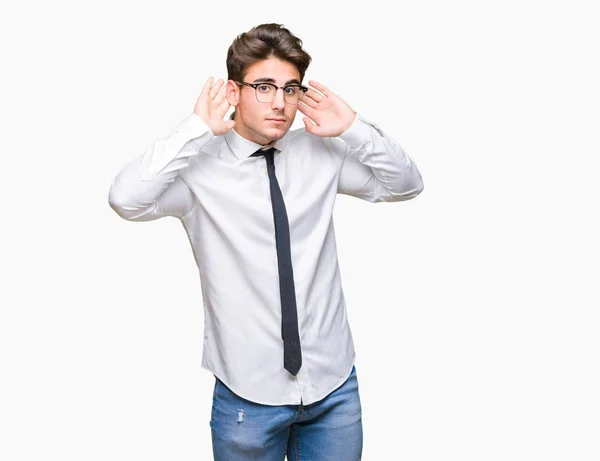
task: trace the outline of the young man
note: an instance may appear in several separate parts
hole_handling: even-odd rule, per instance
[[[308,87],[301,84],[311,58],[302,48],[302,42],[279,24],[262,24],[237,37],[227,52],[228,81],[207,79],[192,113],[182,123],[122,169],[110,185],[109,204],[123,219],[147,222],[165,216],[176,216],[184,225],[200,272],[205,320],[202,366],[216,376],[210,424],[215,460],[283,460],[286,454],[289,460],[359,460],[362,452],[362,425],[353,340],[347,319],[338,263],[332,216],[337,192],[372,202],[404,201],[415,197],[424,189],[418,168],[396,141],[355,111],[329,88],[311,79]],[[305,129],[289,131],[298,110],[304,115]],[[224,117],[231,105],[236,109],[227,122]]]

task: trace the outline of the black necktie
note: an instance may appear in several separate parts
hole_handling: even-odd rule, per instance
[[[295,376],[302,365],[301,349],[298,328],[296,300],[291,257],[289,224],[284,201],[275,173],[274,156],[275,148],[270,148],[264,151],[260,149],[250,156],[258,156],[264,155],[267,163],[268,174],[270,182],[270,192],[274,219],[279,278],[282,315],[282,337],[284,344],[284,368]]]

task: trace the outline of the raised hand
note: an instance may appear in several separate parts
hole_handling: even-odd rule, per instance
[[[213,86],[214,77],[210,76],[204,85],[194,107],[194,113],[203,119],[215,136],[220,136],[225,134],[234,127],[235,121],[231,120],[225,121],[224,116],[231,105],[225,96],[225,88],[223,79],[219,79]]]
[[[318,92],[311,88],[305,93],[301,101],[298,105],[298,110],[307,116],[303,118],[307,131],[315,135],[322,137],[336,137],[343,133],[353,122],[356,116],[356,112],[342,99],[317,81],[309,80],[309,84],[318,90]]]

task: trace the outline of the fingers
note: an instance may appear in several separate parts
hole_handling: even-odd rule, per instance
[[[322,121],[321,115],[318,111],[311,108],[301,103],[298,106],[298,110],[308,117],[316,126],[320,126],[319,125]]]
[[[226,90],[225,92],[226,87],[224,85],[219,91],[214,98],[214,104],[220,104],[226,97]]]
[[[216,82],[212,87],[209,93],[210,97],[214,99],[215,97],[221,89],[223,85],[224,81],[224,80],[220,78]]]
[[[303,100],[310,99],[311,99],[317,102],[317,103],[327,98],[320,93],[311,88],[309,88],[309,89],[303,96]]]
[[[211,100],[209,99],[215,100],[215,96],[218,94],[221,89],[226,88],[222,85],[224,84],[224,80],[220,78],[213,84],[214,80],[214,76],[210,76],[205,83],[201,91],[201,93],[198,99],[201,100]],[[220,103],[220,98],[215,102]]]
[[[230,105],[229,101],[225,96],[225,92],[221,92],[223,93],[220,93],[217,99],[215,99],[215,103],[219,108],[224,107],[228,109]]]
[[[205,83],[201,91],[201,95],[208,95],[214,79],[212,76],[210,76]]]
[[[309,80],[309,84],[317,89],[326,96],[328,96],[332,94],[332,92],[326,87],[322,84],[314,80]]]
[[[203,88],[203,92],[207,91],[207,102],[209,107],[209,111],[214,109],[225,112],[229,108],[229,104],[226,98],[226,93],[223,79],[218,79],[214,85],[210,86],[208,85],[215,79],[211,76]]]
[[[307,92],[308,93],[305,93],[301,100],[301,102],[314,109],[315,108],[317,107],[319,100],[318,100]]]
[[[217,104],[216,105],[216,109],[220,116],[221,117],[223,117],[225,113],[226,113],[230,106],[228,99],[224,98]]]
[[[305,101],[303,101],[298,104],[298,110],[307,116],[314,120],[317,116],[315,110],[310,107],[303,102]]]

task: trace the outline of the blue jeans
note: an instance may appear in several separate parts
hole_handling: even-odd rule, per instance
[[[258,404],[245,399],[232,392],[223,382],[216,378],[210,424],[211,430],[214,461],[283,461],[287,454],[287,461],[360,461],[362,453],[362,414],[355,366],[346,381],[322,400],[308,405],[285,405],[275,406]]]

